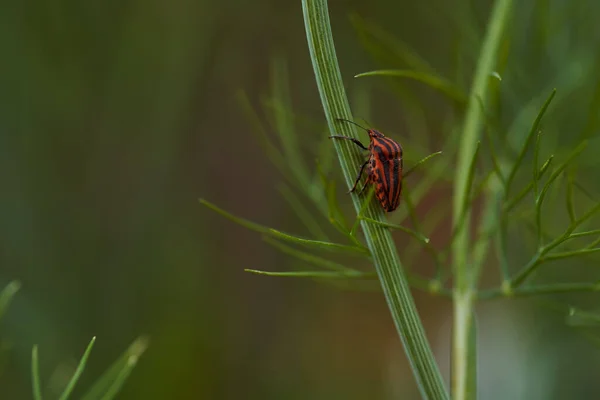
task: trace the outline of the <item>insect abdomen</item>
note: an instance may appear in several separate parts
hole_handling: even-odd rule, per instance
[[[399,144],[388,138],[377,138],[372,140],[372,161],[370,171],[372,179],[376,186],[376,195],[385,211],[390,212],[395,210],[399,205],[402,186],[402,169],[403,165],[402,158],[402,149]]]

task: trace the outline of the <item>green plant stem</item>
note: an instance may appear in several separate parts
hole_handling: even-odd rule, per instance
[[[469,390],[469,361],[476,358],[469,355],[469,347],[473,311],[473,302],[476,297],[473,287],[468,261],[469,255],[469,240],[470,212],[462,214],[462,208],[469,195],[469,173],[471,161],[476,149],[481,128],[484,122],[484,118],[478,98],[485,104],[487,96],[489,74],[494,70],[502,36],[513,0],[497,0],[492,11],[477,64],[471,92],[469,98],[463,131],[459,147],[453,203],[453,227],[461,226],[453,245],[453,268],[456,285],[454,296],[454,317],[452,379],[452,399],[457,400],[466,400],[475,396],[473,390]]]
[[[416,309],[405,273],[403,269],[390,232],[387,228],[362,220],[360,223],[378,275],[388,306],[410,362],[423,398],[430,399],[447,399],[448,395]],[[326,0],[302,0],[308,45],[322,104],[330,131],[352,137],[356,137],[356,129],[348,124],[337,123],[336,118],[352,119],[351,114],[336,56],[330,24]],[[346,183],[351,186],[361,159],[358,151],[347,141],[333,141]],[[384,223],[384,214],[379,206],[371,202],[363,213],[364,217]],[[361,212],[361,201],[358,195],[351,195],[357,213]]]

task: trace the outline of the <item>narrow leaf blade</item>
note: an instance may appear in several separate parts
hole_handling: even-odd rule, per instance
[[[111,400],[116,396],[139,359],[140,356],[144,353],[148,346],[149,340],[145,337],[138,337],[128,348],[102,375],[80,400]]]
[[[82,374],[96,339],[95,335],[89,343],[72,377],[59,398],[59,400],[67,400],[71,394],[81,375]]]

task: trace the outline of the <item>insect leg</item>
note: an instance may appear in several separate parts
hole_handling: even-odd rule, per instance
[[[329,136],[329,138],[335,138],[349,140],[356,144],[360,147],[365,150],[368,150],[368,148],[366,147],[357,139],[346,136],[336,135],[332,135],[334,136]]]
[[[370,161],[370,159],[368,159],[361,167],[358,175],[354,184],[352,188],[348,193],[350,193],[354,192],[358,184],[363,173],[365,167]]]
[[[369,175],[369,177],[365,182],[360,192],[359,193],[360,196],[365,190],[368,185],[371,181],[371,177]]]

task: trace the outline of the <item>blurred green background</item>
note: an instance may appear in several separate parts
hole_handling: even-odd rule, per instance
[[[258,235],[230,222],[198,204],[200,196],[235,214],[287,232],[310,236],[279,191],[282,175],[268,160],[238,102],[241,89],[268,127],[265,99],[271,91],[273,56],[286,61],[301,156],[314,171],[315,148],[327,133],[307,49],[300,1],[89,1],[4,1],[0,15],[0,287],[16,279],[23,285],[1,323],[2,356],[0,386],[1,399],[31,399],[30,356],[32,344],[39,344],[44,393],[51,399],[60,391],[92,335],[98,338],[75,398],[139,335],[147,335],[151,342],[119,398],[132,399],[417,399],[418,393],[383,298],[377,291],[347,291],[310,281],[249,275],[243,269],[292,270],[299,264],[265,244]],[[335,1],[329,5],[341,69],[357,114],[404,143],[406,154],[413,147],[437,152],[462,115],[461,108],[421,83],[375,78],[353,79],[354,74],[379,68],[405,68],[407,53],[390,51],[406,46],[467,93],[491,5],[491,1]],[[545,153],[566,154],[584,137],[591,142],[576,171],[578,180],[599,199],[598,131],[600,119],[600,1],[540,0],[516,3],[503,52],[493,111],[498,142],[519,143],[552,87],[559,93],[545,121]],[[600,389],[597,377],[600,349],[564,323],[564,315],[534,301],[516,300],[482,304],[480,311],[480,394],[483,399],[587,399]],[[445,377],[449,379],[451,302],[415,291],[417,303]],[[550,267],[552,281],[573,278],[599,280],[598,256]],[[449,200],[452,176],[448,173],[421,202],[417,211],[424,216]],[[516,230],[509,257],[520,265],[533,250],[521,229]],[[559,304],[597,309],[600,296],[591,294],[558,298]],[[430,270],[426,257],[416,256],[411,269]],[[433,244],[445,242],[447,222],[432,237]],[[556,233],[568,218],[548,218]],[[492,258],[486,284],[498,281]],[[350,214],[349,201],[338,187],[338,196]],[[406,246],[406,236],[397,235],[400,251]]]

